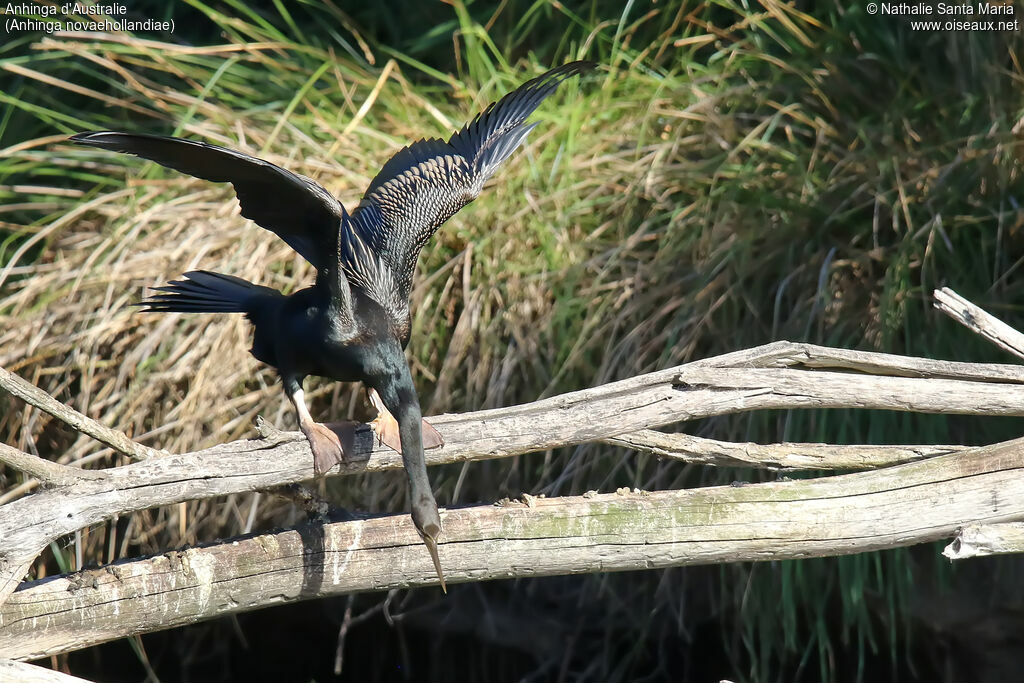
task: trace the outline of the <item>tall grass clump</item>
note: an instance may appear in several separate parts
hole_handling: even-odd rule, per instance
[[[778,2],[533,2],[413,3],[403,12],[314,2],[263,9],[232,0],[216,6],[192,0],[177,7],[175,36],[91,35],[22,36],[0,46],[0,363],[91,416],[153,446],[180,452],[250,435],[256,415],[291,429],[290,414],[272,372],[249,357],[246,324],[232,317],[138,315],[130,307],[145,290],[194,267],[215,269],[290,292],[313,279],[308,265],[277,238],[240,218],[230,190],[133,160],[71,147],[62,141],[70,133],[105,128],[183,135],[246,151],[316,179],[351,208],[385,159],[413,139],[449,135],[485,105],[555,62],[589,57],[603,66],[589,81],[568,83],[536,113],[540,127],[481,197],[443,228],[422,253],[413,300],[412,366],[427,413],[506,406],[780,338],[961,360],[1008,360],[931,311],[930,291],[946,283],[1012,323],[1019,323],[1022,295],[1021,141],[1024,109],[1021,35],[913,31],[907,22],[828,2],[804,9]],[[915,606],[957,579],[930,548],[833,559],[498,583],[461,589],[446,603],[411,593],[396,629],[432,634],[431,648],[463,642],[462,614],[544,623],[536,637],[499,631],[462,656],[468,669],[481,672],[509,649],[531,655],[510,669],[523,676],[609,680],[848,680],[958,670],[929,644],[932,633]],[[708,471],[589,444],[553,453],[442,468],[431,473],[442,506],[493,500],[526,492],[561,495],[626,486],[661,490],[757,477],[747,471]],[[34,568],[35,576],[302,521],[292,504],[261,493],[146,511],[65,540]],[[1020,422],[868,412],[783,411],[710,419],[684,428],[723,440],[982,443],[1019,433]],[[0,399],[3,441],[61,461],[114,465],[121,459],[11,399]],[[398,473],[328,483],[326,493],[338,505],[371,511],[404,510],[405,479]],[[314,415],[366,417],[364,401],[353,387],[311,382]],[[0,472],[4,502],[32,490],[17,473]],[[382,599],[370,594],[348,604],[374,611]],[[142,2],[133,12],[157,17],[165,6]],[[366,656],[383,663],[393,648]]]

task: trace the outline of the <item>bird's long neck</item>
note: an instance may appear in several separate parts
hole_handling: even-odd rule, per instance
[[[397,355],[397,362],[392,362],[392,372],[378,382],[376,388],[384,404],[396,419],[399,429],[403,463],[409,479],[412,511],[414,520],[421,529],[424,522],[438,520],[437,508],[427,474],[422,439],[422,415],[412,378],[400,347],[396,344],[391,354]]]
[[[404,465],[409,477],[412,497],[414,506],[418,501],[426,502],[436,507],[427,474],[422,439],[422,419],[421,410],[414,393],[411,400],[407,402],[396,416],[399,426]]]
[[[440,515],[427,476],[422,439],[422,418],[418,401],[407,363],[398,340],[391,340],[395,342],[385,348],[386,365],[390,371],[375,388],[385,407],[391,412],[398,424],[403,461],[410,483],[411,515],[415,525],[430,555],[442,589],[446,592],[446,585],[438,551],[438,538],[442,531]]]

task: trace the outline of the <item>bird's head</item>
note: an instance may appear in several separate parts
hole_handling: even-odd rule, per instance
[[[437,540],[442,531],[441,520],[436,505],[433,500],[414,500],[411,511],[414,524],[430,554],[443,591],[447,592],[446,585],[437,550]]]

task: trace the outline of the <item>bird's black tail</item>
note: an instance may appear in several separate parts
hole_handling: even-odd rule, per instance
[[[224,274],[201,270],[185,273],[184,279],[172,281],[165,286],[153,288],[161,293],[144,298],[139,304],[144,310],[153,312],[252,313],[257,306],[256,302],[269,296],[276,298],[281,296],[276,290],[256,285],[240,278]]]

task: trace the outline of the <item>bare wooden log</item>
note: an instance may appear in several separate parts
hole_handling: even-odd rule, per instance
[[[838,445],[819,443],[788,443],[766,444],[728,442],[694,436],[683,433],[666,433],[653,430],[641,430],[601,440],[605,443],[652,454],[662,458],[676,459],[693,464],[730,467],[747,467],[777,470],[859,470],[880,468],[965,450],[968,447],[951,445]]]
[[[1024,523],[983,524],[970,524],[958,530],[954,540],[943,550],[943,555],[951,560],[955,560],[1001,554],[1019,553],[1024,552]]]
[[[820,479],[659,492],[628,492],[550,499],[528,497],[528,503],[446,510],[440,554],[449,584],[490,579],[654,568],[703,563],[768,560],[844,554],[902,546],[948,537],[964,524],[1024,521],[1024,438],[880,470]],[[357,591],[436,584],[436,576],[412,524],[405,514],[309,527],[235,540],[25,584],[0,610],[0,656],[25,660],[80,648],[125,635],[178,626],[219,615],[290,601]]]
[[[945,376],[956,373],[973,379],[939,379],[776,368],[732,367],[736,363],[751,365],[778,357],[782,353],[814,356],[811,346],[774,344],[513,407],[430,418],[447,441],[443,448],[427,452],[428,465],[496,458],[598,440],[646,428],[727,413],[764,408],[869,408],[942,413],[1024,415],[1024,383],[993,380],[993,373],[1008,373],[1013,366],[979,366],[972,370],[966,364],[931,361],[933,369]],[[36,556],[53,540],[114,516],[150,507],[268,488],[309,479],[313,475],[308,445],[299,434],[278,434],[270,440],[240,441],[189,454],[161,457],[106,470],[97,478],[37,493],[0,506],[0,603],[12,592]],[[364,427],[355,432],[351,459],[335,475],[402,467],[400,455],[376,445],[370,431]],[[892,366],[896,357],[876,354],[876,365]]]
[[[1018,331],[964,298],[951,289],[943,288],[934,291],[935,307],[970,329],[998,346],[1020,358],[1024,358],[1024,334]]]

